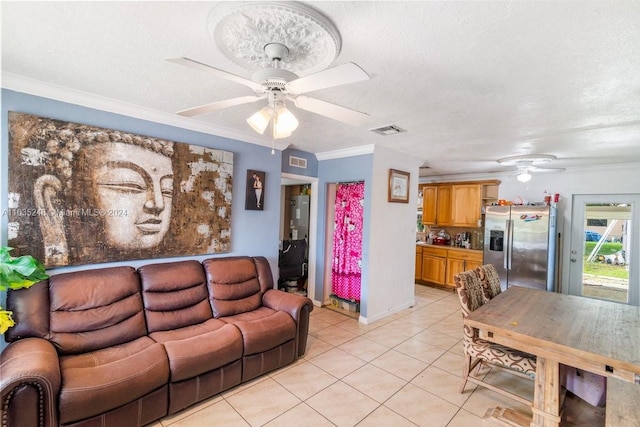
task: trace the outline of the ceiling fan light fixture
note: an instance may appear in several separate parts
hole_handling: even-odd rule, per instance
[[[286,107],[283,106],[277,110],[277,114],[274,116],[276,132],[277,138],[282,138],[290,135],[297,128],[299,123],[297,119]]]
[[[273,115],[273,109],[267,106],[255,113],[246,120],[249,125],[259,134],[263,134],[269,123]]]
[[[521,170],[519,174],[517,176],[517,180],[522,183],[525,183],[530,181],[532,177],[528,170],[529,169],[524,168],[526,169]]]

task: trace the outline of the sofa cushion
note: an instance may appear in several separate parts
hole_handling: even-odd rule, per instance
[[[254,310],[260,307],[263,292],[254,260],[249,257],[227,257],[223,258],[215,258],[204,260],[203,264],[206,274],[210,297],[210,301],[214,317],[229,316]]]
[[[141,282],[146,321],[149,332],[161,331],[185,327],[203,322],[212,317],[212,313],[208,298],[205,273],[201,264],[194,260],[176,262],[144,265],[138,269]]]
[[[132,267],[111,267],[52,275],[49,279],[50,311],[50,340],[57,347],[60,354],[78,354],[129,342],[147,334],[143,312],[138,276]]]
[[[170,382],[176,382],[196,376],[223,366],[242,358],[243,346],[242,337],[237,327],[223,322],[217,319],[212,319],[201,324],[169,331],[155,332],[150,335],[153,339],[163,344],[168,356],[171,375]]]
[[[162,345],[147,337],[143,337],[136,340],[85,354],[64,356],[60,358],[62,385],[59,398],[60,424],[65,424],[94,416],[134,401],[166,384],[169,379],[169,366],[166,354]]]
[[[267,351],[295,339],[296,333],[296,324],[289,314],[262,307],[252,312],[224,318],[222,320],[231,323],[241,330],[244,347],[244,355],[251,355]]]

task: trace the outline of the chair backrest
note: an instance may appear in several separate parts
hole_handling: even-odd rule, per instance
[[[279,254],[279,259],[278,266],[281,267],[302,266],[306,261],[306,257],[307,245],[306,240],[303,239],[299,240],[282,240],[282,249]]]
[[[474,269],[457,274],[454,278],[456,289],[458,295],[462,310],[463,317],[467,317],[470,313],[474,311],[485,303],[483,295],[482,285]]]
[[[485,302],[490,300],[496,296],[501,293],[500,279],[497,271],[492,264],[486,264],[476,268],[476,272],[480,280],[483,290]]]
[[[454,277],[456,289],[461,306],[463,317],[467,317],[470,313],[474,311],[485,303],[482,286],[478,277],[474,270],[469,270],[458,274]],[[463,335],[465,347],[478,337],[478,330],[464,324],[463,329]]]

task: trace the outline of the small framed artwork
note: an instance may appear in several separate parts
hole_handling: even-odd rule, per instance
[[[247,170],[246,194],[245,209],[248,210],[264,210],[264,194],[265,172],[253,170]]]
[[[409,173],[393,169],[389,169],[388,202],[392,202],[409,203],[409,183],[410,175]]]

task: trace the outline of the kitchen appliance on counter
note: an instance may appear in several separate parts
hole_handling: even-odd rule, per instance
[[[499,274],[502,291],[510,286],[515,285],[551,291],[555,291],[556,241],[556,227],[557,209],[552,206],[486,206],[484,241],[484,264],[493,264]]]

